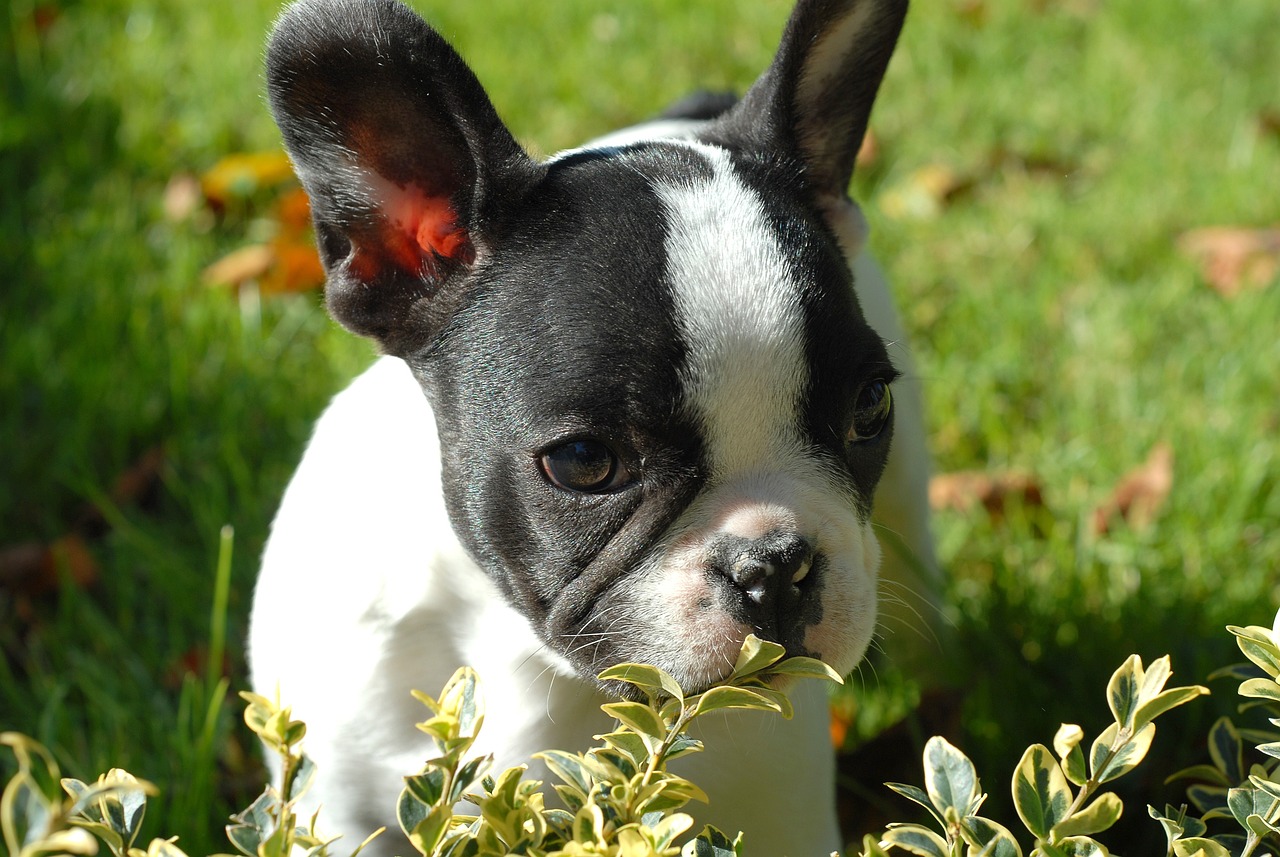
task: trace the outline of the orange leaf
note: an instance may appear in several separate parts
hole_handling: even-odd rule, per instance
[[[312,226],[309,199],[302,187],[296,187],[283,192],[276,203],[276,216],[282,230],[287,234],[299,234],[309,232]]]
[[[929,486],[929,505],[935,510],[951,510],[968,512],[980,506],[995,520],[1001,520],[1009,507],[1014,505],[1024,508],[1039,508],[1044,506],[1042,486],[1036,477],[1028,473],[1012,471],[989,473],[978,471],[967,471],[933,476]]]
[[[1173,449],[1168,443],[1162,442],[1156,445],[1143,463],[1126,474],[1119,482],[1110,495],[1094,512],[1092,530],[1094,535],[1104,535],[1109,532],[1113,521],[1118,518],[1127,522],[1136,529],[1149,527],[1167,500],[1173,486]]]
[[[829,730],[832,746],[838,750],[844,748],[850,725],[849,721],[836,711],[832,709],[830,720]]]
[[[201,187],[207,200],[216,207],[224,207],[232,198],[244,198],[262,189],[274,186],[292,178],[293,173],[291,164],[283,150],[265,152],[232,154],[221,159],[201,177]]]
[[[263,293],[285,293],[305,291],[321,288],[325,281],[325,273],[316,250],[309,240],[301,241],[283,234],[270,244],[273,255],[272,264],[262,282]]]
[[[862,169],[869,167],[879,159],[880,147],[878,138],[872,130],[868,129],[865,134],[855,159],[855,168]]]
[[[262,278],[270,268],[274,260],[275,254],[269,245],[249,245],[232,252],[207,267],[203,273],[203,279],[206,284],[214,286],[241,286],[250,281]]]
[[[1179,248],[1198,263],[1202,275],[1212,288],[1227,297],[1233,297],[1246,287],[1260,287],[1272,282],[1280,271],[1280,226],[1268,228],[1220,227],[1198,228],[1184,233],[1178,240]]]

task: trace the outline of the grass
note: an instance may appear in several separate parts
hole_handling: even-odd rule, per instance
[[[1233,654],[1222,624],[1267,624],[1280,602],[1280,283],[1221,297],[1175,247],[1180,233],[1205,224],[1260,226],[1280,222],[1280,139],[1261,117],[1280,109],[1280,25],[1271,0],[1034,3],[1005,0],[917,3],[872,122],[881,151],[854,186],[873,223],[873,246],[890,271],[922,364],[937,470],[1027,470],[1042,484],[1046,507],[996,521],[981,513],[941,512],[936,523],[957,633],[956,684],[967,689],[959,739],[995,794],[1026,743],[1048,740],[1060,719],[1100,726],[1106,677],[1127,654],[1172,654],[1178,682],[1198,681]],[[57,540],[95,501],[110,525],[89,545],[99,582],[38,597],[0,588],[0,728],[27,732],[52,747],[69,774],[85,778],[119,764],[165,788],[146,834],[179,834],[191,854],[223,849],[221,819],[253,795],[256,753],[217,692],[224,665],[207,657],[216,628],[225,623],[230,686],[244,687],[243,639],[255,566],[272,512],[318,410],[372,353],[324,319],[314,294],[258,301],[202,285],[203,267],[262,231],[264,210],[252,202],[218,216],[166,219],[163,192],[174,175],[203,172],[225,155],[278,146],[261,97],[260,50],[275,4],[11,0],[0,39],[0,271],[0,546]],[[768,60],[789,3],[638,1],[607,10],[586,2],[461,4],[419,4],[469,59],[517,135],[544,153],[648,114],[697,86],[742,88]],[[1175,451],[1174,488],[1152,525],[1090,536],[1091,510],[1162,440]],[[919,694],[890,664],[857,681],[860,739],[870,738]],[[161,489],[145,504],[112,504],[110,486],[142,453],[163,446]],[[1196,737],[1230,701],[1170,716],[1157,752],[1181,758],[1203,753]],[[913,216],[894,203],[922,193],[921,167],[955,176],[958,192]],[[235,528],[226,611],[214,607],[223,525]]]

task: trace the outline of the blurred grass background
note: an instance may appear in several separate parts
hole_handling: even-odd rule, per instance
[[[876,146],[855,181],[919,356],[937,471],[1019,475],[1036,489],[998,514],[953,503],[936,516],[955,632],[951,680],[965,691],[954,740],[973,756],[995,801],[1024,746],[1049,739],[1060,720],[1101,727],[1105,679],[1127,654],[1173,654],[1177,682],[1193,682],[1234,657],[1223,624],[1268,624],[1280,603],[1280,287],[1266,256],[1226,294],[1178,242],[1200,226],[1256,228],[1280,225],[1280,18],[1273,0],[1062,0],[940,0],[916,3],[872,122]],[[86,779],[116,764],[163,786],[145,835],[180,834],[189,853],[223,850],[222,819],[253,796],[262,776],[233,702],[218,709],[217,676],[244,687],[243,637],[256,564],[272,513],[319,409],[373,354],[324,318],[317,293],[275,295],[206,285],[201,272],[233,250],[271,238],[272,188],[240,188],[228,200],[183,202],[180,191],[229,156],[279,148],[262,96],[260,49],[278,4],[7,0],[0,37],[0,656],[0,728],[24,731],[51,746],[68,773]],[[786,0],[531,4],[518,0],[463,4],[421,0],[416,5],[467,57],[518,137],[543,154],[649,115],[697,87],[743,89],[767,63],[790,5]],[[857,746],[921,704],[919,683],[884,662],[859,673],[844,704]],[[1160,443],[1172,450],[1172,487],[1144,522],[1115,520],[1098,534],[1094,513]],[[1155,746],[1167,758],[1195,760],[1212,717],[1233,708],[1227,688],[1214,701],[1168,717]],[[215,618],[213,590],[221,527],[236,529],[229,608]],[[873,785],[891,776],[879,770],[850,770],[849,791],[900,820],[908,810]],[[17,559],[61,544],[42,587],[16,575]],[[231,643],[225,663],[206,665],[213,623],[225,619]],[[146,491],[119,490],[141,460],[159,483]]]

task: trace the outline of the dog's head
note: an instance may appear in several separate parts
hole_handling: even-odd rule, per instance
[[[435,31],[395,0],[304,0],[284,13],[270,42],[268,72],[272,108],[312,204],[332,315],[409,363],[433,404],[440,435],[446,496],[455,529],[468,549],[550,646],[585,676],[624,660],[661,665],[692,691],[727,675],[744,636],[752,632],[847,670],[862,656],[874,628],[878,548],[869,525],[871,498],[886,461],[892,428],[890,384],[896,375],[885,349],[860,312],[840,239],[854,212],[845,192],[874,98],[905,14],[905,0],[800,0],[772,65],[737,105],[686,140],[588,148],[537,163],[518,146],[471,71]]]

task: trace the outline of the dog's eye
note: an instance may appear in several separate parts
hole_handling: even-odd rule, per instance
[[[851,444],[872,440],[879,436],[887,423],[892,410],[892,397],[889,385],[885,380],[876,380],[865,386],[860,392],[856,403],[852,421],[845,441]]]
[[[543,453],[539,459],[542,472],[553,485],[564,490],[582,493],[600,493],[616,488],[625,483],[628,474],[614,452],[602,442],[591,439],[579,439],[562,444]]]

